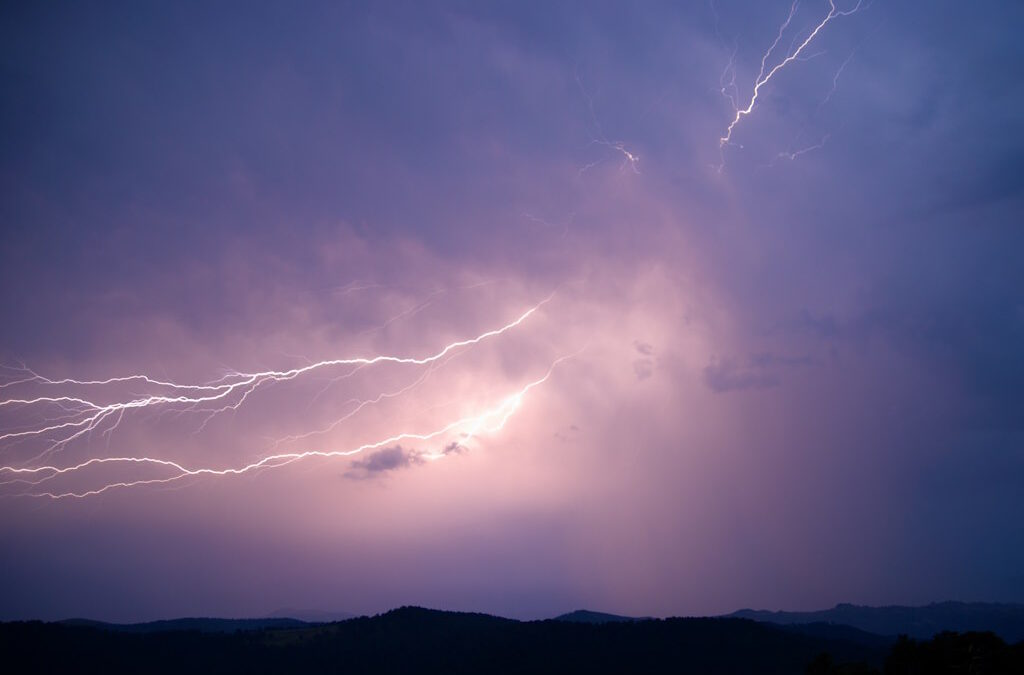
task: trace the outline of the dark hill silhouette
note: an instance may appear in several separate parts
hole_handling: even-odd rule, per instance
[[[785,630],[819,638],[839,640],[879,648],[889,647],[896,642],[896,637],[879,635],[841,624],[819,623],[807,623],[803,624],[774,624]]]
[[[744,609],[727,616],[780,624],[792,624],[825,623],[842,624],[880,635],[895,636],[903,634],[918,639],[928,639],[942,631],[969,632],[992,632],[1011,643],[1024,640],[1024,605],[1013,604],[943,602],[919,607],[897,606],[874,607],[840,604],[829,610],[806,612],[779,612]]]
[[[373,617],[361,617],[335,623],[309,624],[287,619],[284,627],[265,620],[186,619],[125,626],[86,621],[0,623],[0,652],[12,673],[299,673],[526,673],[690,673],[706,675],[733,673],[832,675],[904,675],[943,672],[1002,675],[1024,673],[1024,641],[1010,646],[992,632],[942,633],[927,641],[881,638],[847,626],[821,623],[780,625],[737,618],[679,618],[593,622],[564,620],[522,622],[483,614],[457,613],[405,607]]]
[[[775,623],[785,630],[818,638],[844,641],[876,648],[886,648],[895,643],[897,637],[872,633],[846,625],[820,622],[810,623],[793,623],[767,622]],[[576,610],[571,612],[557,616],[552,620],[580,623],[598,624],[618,622],[630,622],[652,620],[652,617],[632,617],[588,610]]]
[[[308,609],[282,608],[270,613],[267,618],[285,618],[296,619],[308,623],[325,623],[348,620],[359,615],[346,612],[324,610]]]
[[[594,624],[552,620],[523,622],[480,614],[453,613],[406,607],[373,617],[356,618],[337,623],[281,629],[245,630],[231,633],[171,630],[159,632],[129,632],[77,625],[23,622],[0,624],[0,649],[7,663],[23,664],[20,673],[76,672],[83,673],[177,672],[258,673],[279,672],[302,673],[567,673],[729,673],[800,674],[820,654],[827,651],[836,662],[862,661],[881,667],[888,650],[836,639],[815,637],[744,619],[708,618],[668,619]]]
[[[885,662],[885,675],[912,675],[936,673],[955,673],[1005,675],[1019,675],[1024,672],[1024,641],[1008,646],[995,634],[988,632],[971,632],[967,633],[941,632],[929,641],[919,642],[902,636],[892,649]]]
[[[627,622],[647,620],[650,617],[630,617],[581,609],[557,616],[553,620],[580,623],[600,624],[614,622]]]

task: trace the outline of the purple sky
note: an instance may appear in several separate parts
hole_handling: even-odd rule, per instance
[[[123,621],[190,615],[257,616],[285,607],[373,614],[405,603],[534,619],[578,608],[656,616],[719,613],[745,607],[798,609],[953,599],[1024,602],[1024,93],[1019,3],[879,0],[833,20],[766,82],[724,146],[719,139],[750,100],[762,59],[790,10],[789,2],[365,3],[130,3],[6,4],[0,12],[0,384],[0,619],[85,617]],[[97,386],[27,380],[20,363],[49,379],[99,380],[142,373],[162,381],[209,386],[336,359],[388,355],[425,360],[451,344],[503,329],[424,364],[328,365],[189,405],[202,392],[133,380]],[[828,0],[804,0],[765,69],[794,52],[829,12]],[[238,475],[184,475],[151,459],[217,472],[268,462]],[[305,457],[276,468],[275,453],[348,452],[351,456]],[[55,473],[94,458],[146,458]],[[98,410],[112,410],[93,426],[46,427],[86,420]]]

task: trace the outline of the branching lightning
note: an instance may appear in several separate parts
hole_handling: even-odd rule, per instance
[[[782,151],[777,154],[777,159],[787,159],[792,161],[805,154],[814,150],[823,148],[829,139],[831,135],[827,133],[822,136],[821,140],[816,143],[811,144],[794,151]]]
[[[639,166],[640,156],[626,148],[625,142],[609,140],[605,134],[596,113],[593,99],[584,86],[577,71],[575,75],[575,80],[580,91],[587,103],[592,129],[592,136],[590,145],[599,145],[612,150],[622,156],[622,160],[619,171],[628,169],[634,173],[639,174]],[[579,173],[581,174],[602,163],[605,160],[597,160],[581,167]]]
[[[43,474],[42,479],[26,481],[33,486],[60,475],[72,474],[93,466],[111,464],[144,464],[171,469],[172,475],[164,477],[110,482],[94,489],[78,492],[28,492],[24,496],[56,499],[90,497],[117,488],[169,483],[189,477],[239,475],[266,468],[279,468],[303,459],[348,457],[408,440],[428,442],[448,434],[456,435],[460,444],[465,444],[481,434],[499,432],[521,405],[527,393],[550,378],[556,366],[570,356],[555,359],[542,377],[532,381],[484,411],[449,422],[441,427],[425,433],[405,432],[392,435],[386,438],[349,449],[325,451],[316,450],[273,454],[242,466],[219,469],[206,467],[189,468],[178,462],[150,457],[113,457],[93,458],[72,466],[60,467],[50,465],[18,468],[6,466],[0,468],[0,473],[31,476]],[[422,453],[427,458],[440,460],[446,453]]]
[[[367,407],[411,392],[462,350],[500,336],[521,326],[551,299],[551,295],[502,326],[448,344],[425,356],[380,354],[371,356],[327,359],[290,369],[229,373],[211,382],[183,383],[139,373],[100,379],[48,378],[23,365],[5,369],[18,375],[0,385],[1,390],[30,386],[65,390],[37,396],[13,396],[0,400],[0,410],[37,411],[38,424],[1,431],[0,452],[31,438],[45,438],[46,448],[38,456],[24,463],[0,466],[0,485],[9,487],[5,496],[47,497],[53,499],[90,497],[114,489],[176,482],[191,477],[222,477],[281,467],[306,458],[343,458],[405,442],[431,443],[447,438],[449,442],[444,451],[417,450],[416,457],[433,460],[446,456],[451,447],[463,447],[476,436],[501,430],[531,390],[548,380],[556,366],[569,356],[552,361],[545,374],[478,412],[453,419],[424,431],[407,430],[346,449],[275,452],[238,466],[223,468],[143,455],[95,456],[62,466],[52,461],[44,464],[39,461],[93,432],[101,432],[109,439],[127,414],[146,409],[184,413],[206,412],[200,432],[215,414],[239,409],[259,387],[290,380],[318,371],[349,368],[335,379],[348,377],[359,370],[384,363],[427,367],[424,371],[404,386],[369,397],[349,399],[346,412],[325,427],[277,439],[273,446],[296,443],[331,431]],[[155,394],[124,396],[111,402],[100,398],[114,385],[155,387],[163,391]],[[78,475],[97,484],[88,489],[38,490],[39,485]],[[120,466],[146,470],[149,476],[127,479],[108,473]]]
[[[823,133],[817,142],[807,144],[795,150],[780,151],[771,164],[774,164],[776,160],[785,159],[792,161],[807,153],[824,147],[831,137],[832,133]],[[819,103],[814,113],[816,117],[826,105],[827,106],[838,89],[838,83],[842,74],[857,53],[855,48],[840,65],[833,76],[831,88],[824,98]],[[801,132],[790,146],[792,149],[801,139],[803,132]]]
[[[736,82],[736,52],[735,47],[720,78],[721,94],[729,101],[733,110],[733,117],[719,141],[720,148],[730,145],[739,145],[733,140],[734,132],[741,121],[755,111],[761,91],[778,73],[792,63],[810,60],[825,52],[808,53],[808,48],[828,25],[837,19],[855,14],[865,7],[864,0],[858,0],[854,6],[848,9],[839,9],[836,5],[836,0],[828,0],[829,12],[801,39],[797,34],[793,39],[783,58],[771,65],[773,55],[793,21],[799,7],[799,0],[794,0],[784,21],[780,24],[775,38],[762,56],[760,68],[746,105],[741,105]],[[821,105],[827,103],[835,92],[839,77],[852,57],[852,53],[842,64],[833,79],[833,88]],[[792,159],[811,150],[822,147],[827,137],[820,142],[797,151],[779,154]],[[718,18],[715,12],[716,30]]]

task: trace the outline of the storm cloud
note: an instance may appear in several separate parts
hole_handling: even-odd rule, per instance
[[[235,410],[220,401],[126,412],[113,433],[105,426],[55,449],[49,436],[3,444],[4,464],[70,466],[93,457],[138,456],[223,471],[286,454],[295,459],[241,475],[201,475],[70,499],[21,498],[9,483],[0,504],[0,618],[141,620],[186,615],[257,616],[285,605],[369,614],[407,603],[539,618],[582,607],[647,616],[727,612],[742,607],[816,609],[840,602],[906,604],[948,599],[1022,601],[1024,558],[1024,286],[1021,169],[1024,132],[1020,3],[877,2],[824,28],[812,57],[779,71],[726,144],[719,142],[736,113],[722,74],[734,56],[736,92],[749,96],[762,59],[791,2],[569,2],[546,3],[259,3],[173,3],[127,9],[68,3],[0,9],[0,127],[0,379],[16,381],[23,363],[47,378],[93,380],[137,374],[204,385],[241,373],[300,370],[311,363],[386,355],[395,360],[328,367],[259,384]],[[166,477],[169,464],[94,467],[39,483],[42,491]],[[70,413],[63,408],[2,407],[4,433]],[[134,380],[105,390],[80,386],[59,393],[129,399],[168,391]],[[828,3],[803,2],[783,46],[821,20]],[[515,329],[423,359],[511,322],[536,307]],[[24,391],[52,395],[55,386],[33,382]]]

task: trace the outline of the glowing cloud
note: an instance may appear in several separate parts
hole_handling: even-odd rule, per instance
[[[125,480],[101,478],[99,487],[78,490],[13,492],[7,494],[58,499],[89,497],[116,488],[169,483],[189,477],[238,475],[262,469],[278,468],[306,458],[341,458],[412,441],[431,442],[446,439],[439,451],[416,451],[416,459],[437,460],[449,455],[452,444],[463,447],[479,434],[499,432],[519,407],[529,391],[545,382],[565,356],[551,363],[544,374],[480,411],[436,424],[427,432],[402,431],[343,450],[314,450],[273,453],[236,467],[189,466],[183,462],[152,456],[95,456],[71,465],[37,464],[38,459],[100,428],[108,435],[118,427],[125,412],[159,406],[176,407],[185,412],[208,411],[199,432],[213,415],[228,410],[238,410],[261,384],[291,380],[318,370],[342,366],[355,366],[341,377],[351,376],[356,370],[380,364],[427,366],[423,374],[406,386],[365,399],[350,399],[355,406],[327,427],[285,437],[275,443],[299,441],[314,435],[327,433],[364,408],[410,392],[429,377],[434,367],[445,364],[459,348],[470,347],[519,327],[551,299],[551,295],[506,324],[472,337],[452,342],[424,357],[384,355],[323,360],[298,368],[243,373],[237,371],[212,382],[195,384],[183,383],[138,374],[90,380],[46,378],[23,366],[17,369],[27,375],[3,384],[4,388],[31,384],[49,387],[103,388],[111,385],[138,382],[173,390],[168,394],[142,396],[108,403],[69,394],[3,399],[0,406],[17,408],[58,407],[62,415],[38,426],[9,431],[0,435],[0,441],[11,444],[32,436],[58,435],[40,455],[21,466],[0,466],[0,475],[8,476],[0,485],[34,487],[60,477],[73,477],[87,471],[128,465],[143,466],[172,474]],[[214,401],[220,407],[203,407]]]

